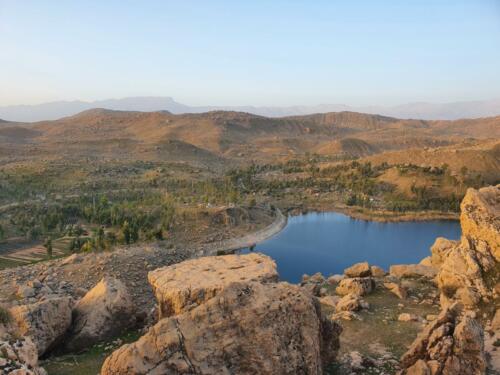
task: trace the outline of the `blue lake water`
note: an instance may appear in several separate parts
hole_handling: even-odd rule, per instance
[[[342,214],[330,212],[331,213],[310,213],[305,215],[290,217],[286,228],[275,236],[257,245],[252,251],[262,252],[270,256],[277,262],[280,279],[295,283],[299,282],[303,273],[312,274],[320,271],[325,276],[342,272],[345,268],[357,262],[367,261],[372,265],[378,265],[387,270],[390,265],[397,264],[417,263],[422,259],[430,254],[430,248],[437,237],[445,237],[449,239],[458,239],[461,233],[459,223],[455,221],[430,221],[383,223],[354,219]]]

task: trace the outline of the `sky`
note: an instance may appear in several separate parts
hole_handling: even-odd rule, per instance
[[[94,100],[135,96],[173,96],[177,101],[190,105],[310,105],[325,103],[356,105],[391,105],[416,101],[443,102],[500,98],[500,0],[346,1],[323,0],[181,1],[75,0],[71,1],[47,0],[0,0],[0,105],[31,104],[60,100]]]

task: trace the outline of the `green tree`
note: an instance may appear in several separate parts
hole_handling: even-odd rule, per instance
[[[5,232],[1,224],[0,227],[0,240],[3,240],[5,235]]]
[[[45,241],[44,246],[46,249],[47,255],[49,259],[51,259],[53,254],[52,240],[49,236]]]

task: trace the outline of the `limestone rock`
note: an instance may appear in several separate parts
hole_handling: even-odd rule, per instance
[[[71,325],[73,301],[71,297],[58,297],[27,305],[17,306],[10,309],[13,320],[17,324],[19,333],[23,336],[30,336],[35,344],[37,348],[38,355],[41,356],[46,353],[56,345],[61,342],[66,332]]]
[[[438,237],[435,241],[431,248],[431,265],[439,269],[450,252],[458,243],[458,241],[453,241],[442,237]]]
[[[87,348],[97,343],[114,337],[118,335],[135,324],[135,309],[131,297],[123,283],[117,279],[105,277],[78,302],[73,311],[73,323],[69,332],[65,346],[65,350],[74,352]]]
[[[267,256],[255,253],[245,255],[237,255],[217,256],[194,259],[155,270],[148,274],[149,281],[152,286],[159,304],[160,317],[167,317],[194,307],[212,298],[232,282],[249,282],[253,281],[270,282],[277,281],[278,277],[275,262]]]
[[[457,304],[453,305],[443,310],[436,319],[428,324],[401,359],[402,375],[417,374],[426,374],[426,367],[431,375],[479,375],[484,374],[486,365],[484,349],[484,335],[481,325],[468,315],[462,314]]]
[[[401,313],[398,317],[398,321],[406,322],[413,321],[417,321],[419,320],[418,316],[414,315],[415,314],[405,313]]]
[[[400,278],[411,277],[417,277],[434,278],[437,274],[437,270],[433,267],[426,266],[421,264],[409,264],[405,265],[403,264],[401,265],[392,265],[389,272],[391,276]]]
[[[337,296],[325,296],[319,299],[319,300],[321,304],[334,308],[339,301],[341,299]]]
[[[358,311],[362,309],[362,301],[359,295],[353,294],[348,294],[341,298],[338,302],[336,306],[336,310],[337,312],[344,311]]]
[[[450,249],[446,250],[437,279],[438,285],[441,290],[441,300],[443,306],[449,305],[455,300],[459,300],[469,308],[473,308],[482,300],[486,302],[495,295],[499,282],[500,238],[500,185],[493,187],[483,188],[479,190],[469,189],[461,204],[461,217],[462,237],[460,243],[456,243]]]
[[[150,374],[268,374],[321,374],[322,368],[321,353],[327,353],[331,356],[337,353],[340,328],[336,323],[330,322],[326,325],[320,316],[319,308],[311,296],[299,287],[285,283],[271,284],[245,281],[241,283],[236,282],[225,286],[215,298],[209,299],[190,310],[175,316],[163,318],[135,343],[124,345],[107,358],[101,370],[101,375]],[[328,346],[324,342],[324,337],[328,337]]]
[[[42,368],[38,366],[38,360],[37,347],[30,337],[12,338],[12,337],[8,340],[0,339],[0,374],[27,375],[47,375],[46,371]]]
[[[362,296],[371,293],[375,287],[375,283],[373,279],[369,277],[363,278],[346,278],[340,281],[340,282],[336,289],[336,293],[340,295],[356,294]]]
[[[363,263],[358,263],[344,270],[344,274],[348,277],[352,278],[355,277],[365,277],[372,276],[371,269],[368,263],[369,262],[361,262]]]
[[[461,204],[461,214],[460,218],[462,233],[462,242],[467,242],[478,251],[486,255],[491,255],[498,262],[500,262],[500,185],[481,188],[480,190],[468,189],[466,194]]]

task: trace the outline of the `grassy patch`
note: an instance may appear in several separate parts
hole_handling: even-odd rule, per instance
[[[140,337],[140,333],[137,331],[130,331],[118,338],[121,342],[120,344],[115,340],[109,343],[103,343],[95,345],[84,353],[76,354],[70,354],[56,357],[52,357],[43,362],[42,365],[50,375],[65,375],[69,374],[74,375],[92,375],[99,374],[103,363],[107,356],[108,356],[121,345],[135,341]]]

